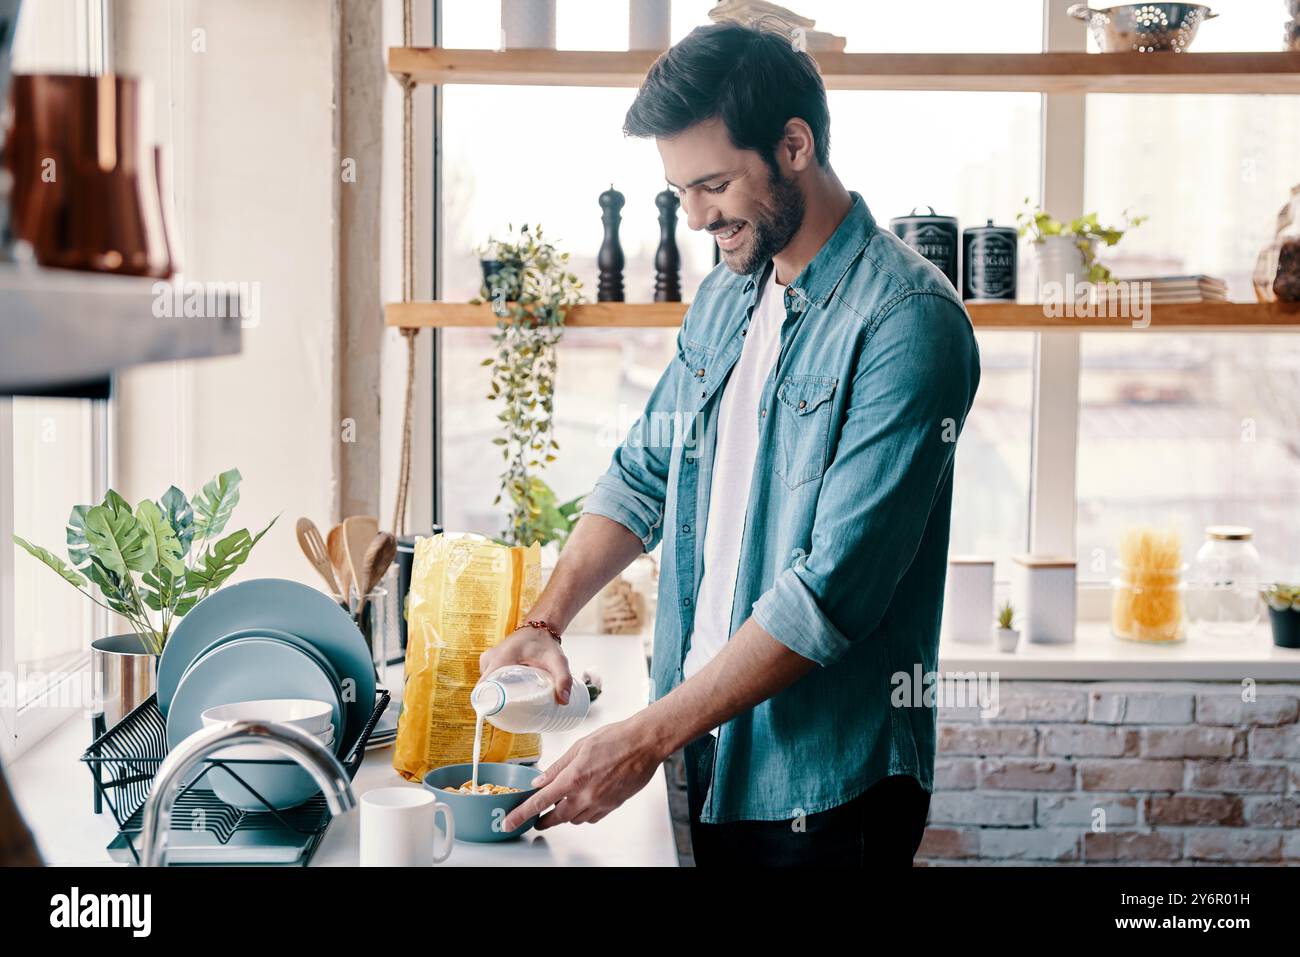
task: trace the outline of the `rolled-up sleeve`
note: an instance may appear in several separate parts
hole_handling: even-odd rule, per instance
[[[918,549],[938,494],[953,469],[956,442],[979,382],[979,354],[969,320],[961,306],[937,293],[915,292],[898,301],[878,320],[862,351],[833,458],[824,475],[818,498],[809,552],[803,560],[783,570],[753,606],[752,615],[762,628],[793,651],[825,667],[849,651],[855,639],[874,633]]]
[[[597,514],[617,522],[627,528],[641,540],[646,552],[652,551],[662,539],[667,486],[674,437],[687,419],[678,408],[683,379],[682,362],[673,358],[647,401],[645,411],[630,428],[626,437],[615,451],[609,468],[597,481],[583,503],[582,514]],[[679,331],[677,348],[680,353],[682,336]]]

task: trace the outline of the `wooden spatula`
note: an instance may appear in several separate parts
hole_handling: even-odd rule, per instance
[[[351,579],[357,585],[359,601],[365,597],[364,559],[367,549],[378,532],[378,519],[373,516],[353,516],[345,519],[343,523],[343,542]]]
[[[343,524],[335,524],[329,533],[327,539],[327,548],[329,559],[339,585],[338,593],[342,598],[343,604],[350,607],[350,593],[352,582],[352,578],[345,545]]]
[[[357,613],[358,620],[362,617],[369,594],[381,581],[396,556],[397,544],[395,536],[387,532],[379,532],[373,539],[367,549],[363,561],[362,573],[364,577],[364,585],[360,588],[361,597]]]

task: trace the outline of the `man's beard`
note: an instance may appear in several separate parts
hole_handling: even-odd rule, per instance
[[[770,203],[758,202],[758,214],[749,221],[752,237],[743,260],[734,263],[728,260],[726,251],[722,252],[722,259],[732,271],[738,274],[751,274],[787,246],[802,224],[805,213],[804,197],[795,180],[782,177],[779,171],[772,170],[769,177]]]

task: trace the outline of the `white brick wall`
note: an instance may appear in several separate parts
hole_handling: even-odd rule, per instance
[[[1300,864],[1300,684],[1259,684],[1256,701],[1244,701],[1238,683],[1002,681],[999,713],[986,719],[973,709],[940,710],[934,793],[929,825],[915,862],[926,866],[1006,863],[1048,865],[1171,863],[1193,865]]]

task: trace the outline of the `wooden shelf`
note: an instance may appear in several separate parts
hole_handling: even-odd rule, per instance
[[[961,54],[886,54],[822,52],[815,54],[826,88],[844,90],[1023,92],[1055,93],[1300,94],[1300,52],[1119,53]],[[622,87],[638,87],[660,51],[466,50],[438,48],[394,47],[389,49],[389,73],[408,76],[418,83]]]
[[[1135,327],[1132,318],[1046,318],[1041,305],[970,303],[966,307],[976,328],[984,330],[1027,331],[1091,331],[1234,332],[1251,331],[1300,332],[1300,303],[1210,303],[1153,305],[1148,327]],[[569,313],[565,326],[581,328],[646,328],[679,326],[688,303],[596,303],[576,306]],[[427,301],[389,304],[385,307],[385,321],[388,326],[412,328],[494,328],[497,320],[489,305]]]
[[[976,328],[989,330],[1026,331],[1201,332],[1300,332],[1300,303],[1235,303],[1231,302],[1152,305],[1149,325],[1136,325],[1130,317],[1105,318],[1045,317],[1043,306],[1031,304],[1007,304],[969,303],[966,307]]]
[[[572,308],[566,317],[566,326],[596,328],[675,327],[680,325],[688,304],[679,302],[659,303],[621,303],[607,302],[583,304]],[[385,323],[390,326],[423,328],[475,327],[496,328],[497,318],[488,304],[416,301],[404,303],[388,303],[385,308]]]
[[[237,354],[241,348],[241,322],[236,305],[226,310],[236,315],[213,319],[158,318],[154,314],[156,280],[152,279],[5,264],[0,266],[0,333],[5,345],[0,350],[0,395],[57,395],[103,397],[106,379],[118,369],[144,363]]]

